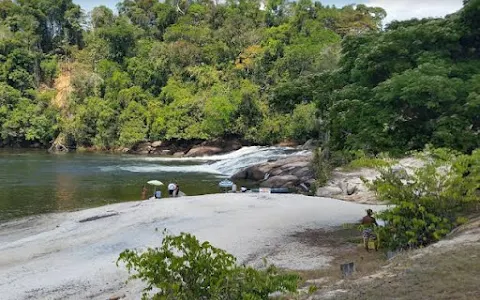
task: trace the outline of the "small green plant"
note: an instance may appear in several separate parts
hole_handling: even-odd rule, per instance
[[[299,280],[299,275],[281,272],[272,265],[266,265],[265,269],[259,270],[249,267],[237,265],[235,257],[223,250],[212,246],[207,242],[200,243],[196,237],[187,233],[182,233],[177,236],[165,234],[161,247],[147,250],[141,253],[135,250],[126,250],[120,254],[117,264],[124,262],[129,273],[135,273],[129,278],[142,280],[147,284],[141,299],[174,299],[179,300],[202,299],[244,299],[255,300],[267,299],[272,292],[296,292]]]

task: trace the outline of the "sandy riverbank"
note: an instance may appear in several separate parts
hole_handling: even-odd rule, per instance
[[[141,285],[134,282],[125,285],[126,273],[123,268],[117,268],[115,263],[119,253],[127,248],[155,247],[161,244],[161,231],[166,227],[171,233],[190,232],[202,240],[208,240],[214,245],[232,253],[242,262],[258,264],[265,255],[269,261],[281,267],[300,270],[320,268],[330,261],[331,257],[322,254],[321,248],[300,244],[290,237],[293,233],[308,229],[327,228],[358,220],[363,214],[367,206],[325,198],[309,197],[298,195],[225,194],[123,203],[75,212],[44,215],[18,220],[0,225],[0,294],[4,300],[15,299],[105,299],[114,294],[125,294],[127,299],[139,299]]]

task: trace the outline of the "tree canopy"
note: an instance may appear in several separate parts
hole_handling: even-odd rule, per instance
[[[118,4],[118,14],[104,6],[97,7],[87,14],[69,0],[0,1],[0,94],[0,140],[2,145],[19,145],[36,142],[47,145],[61,132],[79,146],[103,148],[129,147],[142,140],[206,140],[220,137],[235,136],[259,144],[273,143],[288,139],[301,142],[311,138],[320,139],[334,149],[360,149],[373,152],[421,149],[428,143],[470,152],[479,146],[480,87],[479,38],[479,0],[468,1],[462,10],[445,18],[394,22],[383,27],[384,9],[361,5],[340,8],[306,0],[291,2],[280,0],[244,0],[221,3],[205,1],[124,0]],[[60,92],[57,83],[65,74],[64,69],[70,70],[69,80],[73,91],[62,105],[54,105]]]

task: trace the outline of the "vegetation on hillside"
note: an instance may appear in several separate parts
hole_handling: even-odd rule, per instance
[[[118,4],[118,15],[105,6],[97,7],[87,15],[70,0],[36,0],[32,1],[2,1],[0,5],[0,29],[2,33],[0,56],[4,63],[1,77],[2,109],[0,116],[1,139],[2,145],[20,145],[37,142],[48,145],[60,132],[76,145],[109,148],[132,145],[141,140],[208,139],[227,136],[236,136],[258,143],[272,143],[288,138],[300,141],[319,136],[316,106],[312,99],[303,97],[300,83],[311,75],[335,69],[339,58],[340,42],[345,35],[379,31],[384,13],[382,9],[348,6],[340,9],[302,0],[296,3],[284,1],[231,1],[221,4],[205,1],[124,1]],[[60,66],[65,66],[72,70],[73,93],[62,111],[49,101],[55,96],[52,88]],[[290,92],[295,91],[300,95],[291,98]]]
[[[118,15],[105,6],[96,7],[87,15],[70,0],[0,1],[0,58],[2,65],[0,76],[0,136],[2,145],[48,144],[60,133],[77,146],[108,148],[132,145],[141,140],[206,140],[219,137],[235,136],[257,143],[273,143],[286,139],[304,141],[310,138],[319,139],[333,150],[361,150],[373,153],[422,149],[426,143],[470,152],[479,146],[480,107],[479,0],[469,0],[461,11],[445,18],[393,22],[382,29],[384,10],[361,5],[336,8],[305,0],[290,2],[279,0],[260,1],[254,0],[228,1],[222,4],[205,1],[188,1],[170,2],[126,0],[118,4]],[[72,69],[73,93],[61,109],[52,104],[54,82],[61,65]]]

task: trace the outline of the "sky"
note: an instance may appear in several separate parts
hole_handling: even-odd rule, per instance
[[[385,21],[386,24],[394,20],[402,20],[414,18],[433,17],[442,17],[448,14],[458,11],[462,6],[463,0],[356,0],[321,0],[321,2],[326,5],[335,5],[339,7],[353,3],[361,4],[362,3],[371,6],[378,6],[384,8],[387,12],[388,15]],[[89,11],[95,6],[104,5],[114,9],[117,2],[117,0],[75,0],[73,1],[81,5],[84,10]]]

